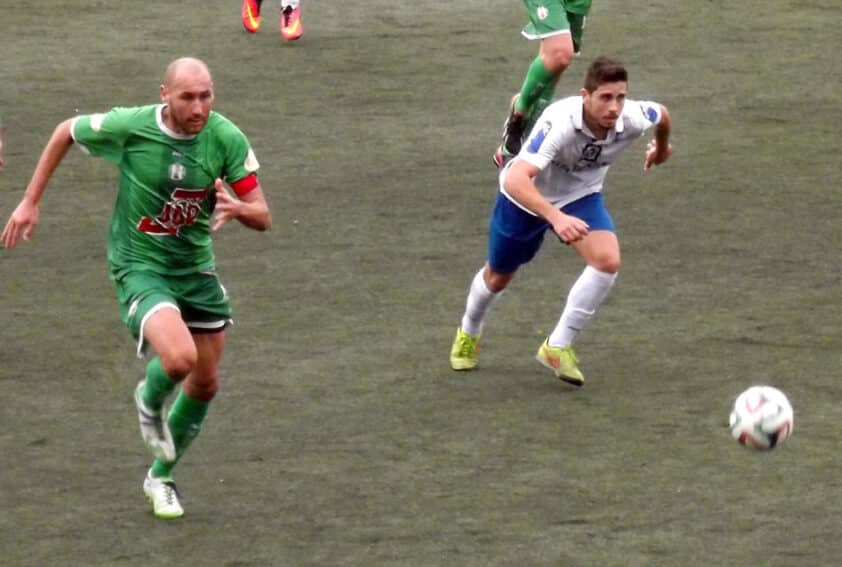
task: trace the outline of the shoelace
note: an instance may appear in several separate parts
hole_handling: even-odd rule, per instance
[[[175,483],[172,481],[165,481],[161,483],[165,486],[164,487],[165,497],[168,505],[173,505],[178,495],[178,492]]]
[[[468,337],[463,337],[460,342],[459,349],[459,353],[460,357],[466,357],[471,354],[474,349],[472,342]]]

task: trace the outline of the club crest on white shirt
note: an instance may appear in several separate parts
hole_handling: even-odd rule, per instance
[[[588,162],[595,162],[599,157],[602,151],[602,146],[595,144],[586,144],[582,151],[581,160]]]

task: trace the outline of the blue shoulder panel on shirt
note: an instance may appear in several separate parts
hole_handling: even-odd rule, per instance
[[[650,106],[645,107],[641,106],[641,109],[644,115],[650,122],[655,123],[658,118],[658,111],[654,107]]]
[[[540,130],[536,133],[530,141],[527,148],[528,152],[533,154],[538,152],[543,142],[547,135],[550,131],[552,127],[552,123],[549,121],[545,121],[542,126]]]

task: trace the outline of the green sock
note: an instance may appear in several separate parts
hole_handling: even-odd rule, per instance
[[[201,429],[202,423],[207,413],[210,402],[195,399],[190,397],[182,389],[170,409],[167,422],[171,432],[176,451],[176,460],[169,463],[156,459],[152,466],[152,476],[159,478],[169,477],[173,468],[192,442],[198,435]]]
[[[559,77],[556,77],[554,81],[547,85],[541,93],[534,105],[531,113],[528,117],[528,125],[526,129],[527,134],[528,134],[543,111],[552,103],[556,85],[558,81]]]
[[[158,412],[162,407],[166,399],[175,388],[177,384],[173,382],[162,368],[160,358],[156,356],[147,364],[145,385],[141,393],[141,397],[145,405],[150,409]]]
[[[533,107],[538,100],[545,94],[547,88],[550,88],[549,97],[552,98],[552,94],[559,76],[552,73],[545,68],[539,55],[531,64],[529,68],[520,92],[520,96],[517,101],[515,107],[515,111],[529,115],[533,112]]]

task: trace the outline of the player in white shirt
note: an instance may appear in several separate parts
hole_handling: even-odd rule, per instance
[[[669,142],[671,122],[667,109],[659,103],[627,100],[628,73],[621,63],[601,56],[590,65],[580,96],[562,99],[549,106],[539,118],[519,153],[500,173],[500,190],[490,220],[487,262],[473,278],[463,316],[451,349],[451,365],[454,370],[469,370],[478,367],[479,342],[485,320],[492,305],[509,283],[520,266],[530,261],[541,247],[545,231],[552,230],[559,239],[575,248],[587,265],[572,287],[557,325],[539,349],[535,358],[564,381],[580,387],[585,382],[571,343],[591,320],[613,285],[620,267],[620,248],[613,221],[602,199],[603,182],[610,166],[630,144],[654,127],[654,136],[646,149],[643,167],[647,170],[668,160],[673,150]]]

